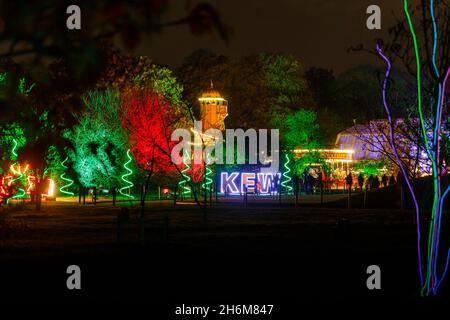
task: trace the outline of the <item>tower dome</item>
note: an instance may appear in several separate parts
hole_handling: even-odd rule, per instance
[[[203,123],[203,129],[206,130],[213,128],[221,130],[225,129],[224,119],[228,116],[228,101],[224,99],[218,91],[214,87],[211,79],[210,87],[201,93],[199,98],[200,108],[200,113],[201,119]]]
[[[204,91],[202,93],[199,98],[200,103],[213,102],[221,102],[226,101],[216,89],[214,89],[214,86],[212,81],[211,79],[210,87]]]

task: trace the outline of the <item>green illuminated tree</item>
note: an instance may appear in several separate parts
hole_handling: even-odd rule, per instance
[[[273,114],[277,114],[277,112],[286,112],[287,109],[295,109],[299,106],[305,106],[306,103],[311,104],[312,101],[311,94],[307,85],[307,81],[304,77],[304,70],[302,64],[296,59],[291,56],[282,54],[275,54],[261,53],[259,57],[265,77],[266,85],[271,93],[270,100],[272,112]]]
[[[0,125],[4,131],[2,147],[11,150],[11,140],[15,138],[18,144],[16,149],[17,157],[2,162],[2,166],[8,166],[8,161],[12,160],[24,164],[29,164],[31,173],[36,177],[35,190],[36,209],[39,210],[41,206],[41,185],[48,178],[53,178],[52,172],[55,165],[49,156],[52,152],[51,146],[59,150],[64,150],[65,141],[62,137],[62,130],[70,126],[70,116],[66,111],[74,104],[66,99],[67,95],[63,94],[55,88],[38,85],[19,65],[11,61],[7,61],[0,64],[0,72],[6,73],[5,78],[0,87],[0,108],[1,114]],[[2,149],[2,161],[4,159]]]
[[[313,149],[318,148],[321,144],[321,137],[319,125],[317,123],[317,115],[314,110],[300,109],[298,111],[283,115],[279,115],[274,118],[274,125],[280,129],[281,142],[284,148],[291,150],[298,148],[305,149]]]
[[[50,123],[48,117],[49,111],[40,112],[38,108],[26,108],[20,118],[21,127],[23,127],[27,143],[20,150],[18,160],[21,163],[26,163],[30,164],[32,174],[36,177],[35,188],[35,195],[36,209],[40,211],[41,205],[42,184],[49,178],[54,178],[52,170],[56,165],[52,162],[51,155],[54,151],[54,148],[62,149],[65,141],[62,137],[62,128],[59,124]]]
[[[26,141],[22,128],[16,123],[0,125],[0,178],[11,175],[10,166],[16,162],[18,158],[18,150],[25,145]],[[17,196],[17,192],[21,191],[24,192],[25,177],[20,178],[16,176],[12,179],[11,185],[3,185],[3,187],[8,189],[7,193],[2,195],[3,197],[2,201],[7,202],[11,197]]]
[[[26,140],[23,129],[16,123],[12,123],[10,124],[5,124],[0,126],[0,164],[1,162],[0,170],[0,174],[7,172],[10,165],[12,161],[16,161],[18,156],[14,154],[13,150],[17,151],[26,144]]]
[[[65,131],[64,136],[72,143],[73,147],[68,152],[69,157],[78,176],[81,186],[88,187],[98,186],[109,187],[120,185],[120,178],[123,173],[122,165],[126,160],[126,138],[120,129],[121,125],[119,115],[119,110],[121,102],[118,92],[112,89],[104,90],[98,90],[88,91],[83,97],[83,101],[85,105],[85,111],[78,117],[78,124],[73,129]]]
[[[184,104],[183,97],[183,87],[179,82],[171,70],[167,68],[154,63],[148,56],[138,56],[136,57],[122,54],[117,50],[111,49],[108,55],[108,63],[97,84],[101,88],[113,87],[121,92],[126,92],[132,90],[146,90],[150,88],[155,92],[163,96],[173,105],[178,106]]]
[[[301,109],[297,111],[289,113],[285,115],[280,115],[274,118],[274,125],[280,129],[281,145],[284,150],[306,149],[310,151],[304,154],[301,158],[297,158],[293,157],[294,163],[293,165],[296,172],[300,173],[312,163],[320,163],[326,172],[329,169],[320,153],[314,150],[322,146],[322,137],[320,128],[317,122],[317,113],[313,110]]]

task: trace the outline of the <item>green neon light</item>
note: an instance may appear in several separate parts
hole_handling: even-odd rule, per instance
[[[418,43],[411,17],[408,8],[408,0],[404,0],[404,9],[408,22],[413,41],[415,54],[417,73],[416,79],[417,79],[418,108],[423,138],[427,152],[432,164],[433,172],[434,195],[432,211],[432,221],[435,221],[438,198],[438,183],[436,178],[437,170],[437,159],[433,155],[429,148],[423,116],[422,109],[422,100],[421,77],[421,68]],[[432,265],[431,252],[433,243],[432,239],[434,232],[434,223],[430,223],[430,227],[428,241],[428,256],[429,258],[427,266],[427,276],[426,281],[421,291],[421,295],[423,296],[426,290],[426,295],[428,295],[430,290],[430,284],[432,272],[431,273]]]
[[[130,149],[128,149],[127,153],[128,161],[123,165],[124,167],[128,172],[121,176],[121,178],[127,185],[118,190],[123,195],[130,198],[134,198],[134,197],[124,192],[124,190],[129,190],[135,185],[130,181],[125,178],[128,177],[133,174],[133,171],[127,166],[132,162],[132,158],[130,154]]]
[[[26,197],[26,193],[24,189],[20,187],[17,189],[22,191],[22,194],[17,194],[17,192],[14,196],[7,200],[7,205],[9,202],[9,200],[16,199],[18,199]],[[16,181],[21,180],[24,175],[24,173],[20,173],[22,174],[18,177],[14,179],[9,183],[13,184]]]
[[[63,180],[67,182],[68,183],[60,187],[59,191],[62,193],[74,196],[74,193],[69,191],[68,192],[68,188],[74,184],[74,182],[72,179],[65,177],[66,172],[65,174],[65,172],[59,177]],[[68,159],[68,157],[66,157],[64,161],[61,164],[61,166],[65,169],[69,168],[65,165],[65,163]]]
[[[18,141],[17,143],[16,139],[13,139],[13,141],[14,145],[12,150],[11,153],[13,156],[17,158],[18,157],[18,153],[17,155],[16,150],[18,145]]]
[[[26,197],[26,193],[24,189],[20,187],[19,186],[18,191],[22,191],[21,195],[16,193],[16,194],[7,200],[7,205],[11,199],[18,199]],[[17,158],[18,156],[18,155],[16,151],[17,149],[18,143],[16,139],[13,139],[13,141],[14,145],[11,151],[11,156]],[[24,175],[22,172],[21,175],[19,177],[12,179],[13,180],[9,183],[13,184],[16,181],[21,180]]]
[[[3,84],[6,80],[7,73],[5,72],[1,72],[0,75],[0,84]]]
[[[288,165],[290,162],[290,160],[288,154],[285,154],[286,161],[284,165],[285,170],[286,169],[283,174],[284,180],[281,184],[286,190],[288,194],[292,193],[293,188],[289,184],[292,179],[291,178],[288,174],[291,170]]]
[[[23,174],[22,172],[21,175],[18,177],[11,180],[10,184],[12,184],[16,181],[20,180],[22,178]]]
[[[24,189],[22,188],[18,188],[21,192],[22,190],[22,194],[16,194],[12,197],[8,199],[7,203],[9,203],[9,200],[15,199],[19,199],[24,198],[26,197],[26,193]]]
[[[181,172],[182,175],[184,179],[178,183],[179,187],[181,187],[183,196],[190,195],[191,191],[189,187],[185,184],[187,184],[191,181],[191,177],[185,173],[191,168],[191,167],[187,161],[188,158],[190,158],[189,153],[186,151],[185,150],[183,158],[184,168]]]
[[[415,55],[416,64],[417,72],[416,78],[417,86],[418,104],[418,108],[421,126],[423,137],[427,151],[432,160],[432,155],[429,149],[428,143],[428,139],[426,135],[426,130],[424,122],[422,107],[422,99],[421,76],[421,67],[419,51],[418,43],[414,28],[408,8],[408,0],[404,0],[404,9],[408,22],[410,30],[413,40]]]
[[[25,88],[25,78],[21,78],[19,81],[19,90],[24,96],[28,96],[31,92],[35,85],[35,83],[32,84],[29,88]]]
[[[205,179],[206,181],[202,184],[202,188],[204,189],[208,189],[210,185],[211,185],[213,181],[211,178],[211,176],[213,172],[211,168],[206,164],[209,163],[209,153],[207,157],[207,162],[205,162],[205,170],[206,168]]]

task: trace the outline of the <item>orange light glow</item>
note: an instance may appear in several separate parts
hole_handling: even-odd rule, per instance
[[[54,195],[55,186],[55,182],[54,180],[49,178],[48,181],[48,187],[47,192],[42,192],[42,195],[48,197],[53,197]],[[30,195],[31,191],[32,188],[35,184],[36,177],[34,176],[28,176],[27,179],[27,186],[26,193]]]
[[[53,179],[48,179],[49,183],[49,187],[47,193],[48,194],[43,194],[48,197],[53,197],[54,195],[55,183]]]

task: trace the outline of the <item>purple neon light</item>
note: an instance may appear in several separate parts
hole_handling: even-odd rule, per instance
[[[441,190],[440,181],[441,175],[439,162],[440,156],[440,133],[442,121],[442,114],[445,97],[445,91],[446,87],[450,74],[450,66],[447,70],[445,78],[444,77],[443,87],[439,109],[438,128],[436,154],[436,159],[438,167],[439,198],[438,199],[439,205],[435,219],[435,224],[437,232],[438,233],[434,232],[434,237],[433,242],[436,246],[433,251],[434,255],[434,259],[432,263],[433,267],[433,273],[434,283],[438,283],[434,291],[435,293],[439,287],[439,286],[445,275],[448,265],[448,261],[449,257],[447,257],[447,262],[446,267],[441,280],[437,280],[436,263],[438,259],[439,249],[439,245],[441,222],[441,217],[442,213],[443,201],[449,190],[450,186],[447,189],[441,198]]]
[[[389,137],[390,139],[391,148],[392,148],[397,162],[402,172],[404,178],[406,182],[410,193],[413,199],[415,209],[416,219],[416,224],[418,255],[419,270],[421,286],[423,287],[424,280],[423,279],[422,261],[421,244],[420,221],[419,206],[413,189],[399,156],[394,142],[393,130],[392,119],[389,106],[387,102],[386,93],[387,84],[390,74],[392,67],[392,65],[388,57],[384,55],[382,50],[379,44],[377,44],[376,47],[378,53],[387,64],[387,68],[383,85],[382,94],[384,107],[386,111],[388,117],[390,133]]]

